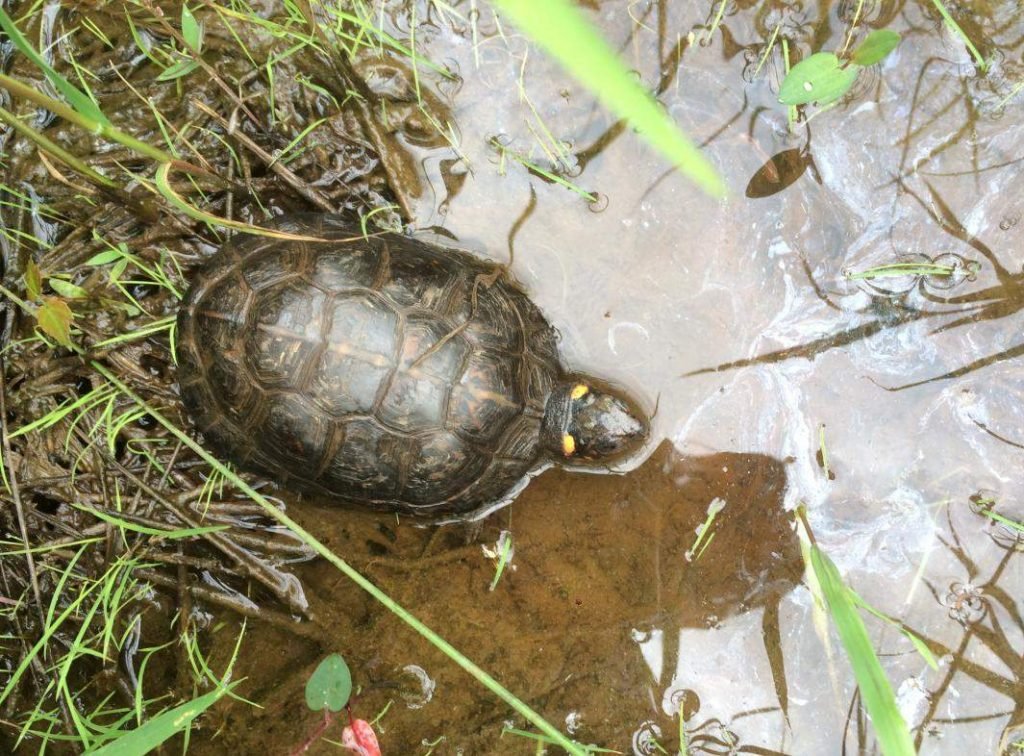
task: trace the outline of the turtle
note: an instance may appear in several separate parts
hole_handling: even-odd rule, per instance
[[[565,369],[559,353],[557,332],[504,267],[445,241],[390,232],[365,233],[359,225],[331,213],[281,216],[273,226],[296,239],[253,236],[224,244],[196,271],[177,317],[177,374],[182,402],[209,447],[243,469],[270,477],[285,487],[325,500],[414,515],[467,515],[488,511],[512,500],[535,474],[552,465],[609,467],[644,446],[650,421],[633,398],[609,383]]]

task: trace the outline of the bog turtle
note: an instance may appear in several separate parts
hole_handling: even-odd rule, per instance
[[[647,420],[630,399],[605,384],[564,370],[557,349],[556,332],[529,298],[498,266],[466,251],[398,234],[364,235],[358,227],[332,215],[298,215],[278,220],[277,229],[323,240],[315,242],[252,237],[226,244],[197,271],[177,318],[178,381],[184,404],[211,447],[243,468],[269,475],[288,487],[386,511],[451,515],[475,513],[511,500],[535,472],[553,463],[602,465],[635,451],[647,435]]]

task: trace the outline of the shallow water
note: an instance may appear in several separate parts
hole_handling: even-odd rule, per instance
[[[681,710],[691,753],[876,753],[847,660],[807,589],[792,513],[802,503],[819,544],[862,598],[918,633],[941,663],[933,671],[898,630],[868,615],[865,621],[922,753],[999,753],[1024,727],[1021,541],[979,513],[971,498],[995,499],[997,512],[1021,521],[1021,314],[1024,301],[1023,94],[1002,103],[1024,76],[1024,13],[1015,2],[975,3],[961,22],[994,67],[983,76],[928,2],[864,2],[863,22],[903,33],[901,48],[859,80],[848,100],[790,131],[776,94],[784,63],[777,45],[757,67],[776,26],[799,52],[841,49],[858,3],[728,3],[721,28],[701,43],[715,9],[688,2],[585,3],[587,13],[722,173],[731,192],[723,202],[702,195],[506,24],[500,34],[488,7],[453,2],[460,17],[423,3],[416,8],[418,51],[460,72],[455,84],[423,69],[420,84],[437,97],[437,119],[452,118],[458,149],[437,137],[398,136],[411,157],[410,208],[422,228],[441,228],[499,261],[514,247],[512,270],[558,328],[567,364],[624,385],[657,410],[651,443],[633,469],[617,476],[546,471],[511,505],[478,524],[421,528],[406,521],[297,502],[288,512],[535,709],[582,742],[639,754],[677,751]],[[361,688],[353,709],[367,720],[392,702],[377,728],[388,753],[495,753],[531,753],[535,745],[501,729],[528,725],[332,568],[314,563],[298,566],[316,623],[303,636],[258,623],[249,624],[237,675],[249,678],[241,692],[265,709],[229,702],[214,714],[192,742],[195,753],[286,752],[318,725],[302,700],[305,679],[325,652],[343,652]],[[572,182],[600,196],[594,205],[501,155],[492,140],[551,169],[537,143],[547,132],[569,148]],[[852,280],[845,274],[909,259],[956,265],[953,277]],[[492,591],[494,552],[500,537],[513,538],[514,558]],[[407,40],[410,20],[406,3],[388,3],[390,31]],[[696,529],[721,505],[705,550],[695,549]],[[210,634],[228,655],[235,637],[213,625]]]
[[[418,33],[426,56],[452,63],[463,77],[452,104],[466,179],[452,197],[443,173],[458,156],[447,148],[418,151],[427,188],[414,207],[422,226],[440,226],[502,260],[516,225],[514,271],[557,326],[568,363],[631,387],[658,408],[651,457],[624,477],[545,473],[509,508],[490,517],[475,538],[492,549],[501,529],[515,539],[513,567],[489,593],[493,567],[481,548],[433,542],[423,560],[398,568],[366,567],[376,580],[556,723],[573,722],[576,739],[635,753],[654,753],[652,738],[675,750],[681,704],[692,752],[871,753],[875,748],[843,651],[814,610],[788,513],[803,503],[817,540],[862,598],[919,633],[941,663],[932,671],[902,634],[869,616],[867,625],[922,753],[995,753],[1024,719],[1022,577],[1017,540],[971,508],[973,494],[993,497],[1000,513],[1020,517],[1021,266],[1024,258],[1020,103],[997,107],[1019,78],[1024,13],[1013,3],[993,3],[970,29],[995,67],[984,77],[927,3],[866,3],[865,20],[905,34],[899,51],[863,76],[848,101],[789,132],[775,93],[782,63],[777,50],[753,77],[765,40],[778,23],[799,50],[842,48],[856,3],[785,5],[763,14],[731,4],[711,44],[685,45],[688,33],[701,39],[706,20],[692,3],[600,4],[588,13],[647,83],[663,82],[660,100],[725,175],[732,196],[722,203],[701,195],[626,129],[607,140],[615,123],[577,86],[509,29],[501,39],[483,10],[475,48],[469,25],[435,12]],[[498,734],[508,713],[377,609],[366,609],[372,648],[393,669],[418,664],[436,684],[432,700],[410,718],[404,711],[382,737],[403,752],[444,735],[440,752],[526,753],[532,745]],[[573,152],[594,153],[574,182],[601,195],[599,212],[573,193],[500,160],[489,139],[528,153],[541,127],[519,91],[520,70],[526,95],[550,132]],[[958,264],[953,277],[848,280],[844,274],[910,258]],[[699,559],[687,559],[697,528],[715,499],[725,502],[712,541]],[[323,514],[316,529],[355,547],[348,515]],[[386,558],[411,557],[425,536],[401,525]],[[803,172],[790,186],[761,167],[781,152]],[[317,600],[332,601],[320,578]]]
[[[475,47],[469,24],[436,11],[417,30],[423,55],[451,64],[463,77],[451,102],[460,148],[414,148],[426,185],[414,208],[421,226],[440,226],[503,261],[514,233],[514,272],[559,329],[567,362],[630,387],[658,409],[649,459],[623,477],[545,473],[511,506],[466,537],[449,526],[419,554],[429,535],[402,524],[374,534],[373,520],[340,512],[298,513],[343,554],[373,546],[387,562],[365,566],[372,578],[557,724],[566,723],[576,739],[638,754],[677,749],[681,706],[692,752],[874,752],[848,663],[805,587],[791,512],[803,503],[818,541],[861,597],[918,632],[941,662],[932,671],[900,632],[869,616],[867,625],[922,753],[996,753],[1004,734],[1024,722],[1022,575],[1016,540],[972,509],[970,497],[982,491],[1008,516],[1021,515],[1021,268],[1024,254],[1021,104],[997,105],[1019,79],[1024,13],[1013,3],[993,3],[970,29],[996,64],[987,77],[977,74],[969,54],[925,3],[866,3],[865,20],[905,34],[899,51],[864,75],[847,101],[790,132],[775,93],[782,64],[778,49],[752,74],[776,23],[800,51],[842,48],[856,3],[782,4],[767,13],[729,3],[721,29],[702,46],[706,19],[693,3],[595,4],[588,13],[648,84],[662,81],[660,100],[724,175],[731,195],[723,202],[704,197],[512,30],[496,37],[490,10],[481,10]],[[380,727],[389,752],[411,752],[442,736],[441,753],[527,753],[533,745],[500,732],[504,720],[525,725],[327,568],[314,567],[308,582],[322,613],[364,611],[354,648],[337,638],[369,675],[410,686],[406,665],[418,665],[436,686],[428,704],[370,686],[359,710],[396,700]],[[548,166],[535,145],[540,116],[552,135],[588,158],[573,182],[600,195],[597,209],[566,188],[541,180],[488,145],[492,137]],[[910,258],[958,264],[954,277],[848,280],[844,274]],[[493,564],[481,546],[493,548],[501,530],[515,540],[513,566],[489,592]],[[725,503],[705,552],[692,559],[695,530],[715,500]],[[288,709],[306,669],[276,693],[277,705]],[[781,152],[783,168],[804,172],[792,181],[761,167]]]

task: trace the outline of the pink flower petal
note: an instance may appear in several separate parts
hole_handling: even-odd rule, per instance
[[[345,727],[342,734],[342,745],[359,756],[381,756],[381,751],[375,734],[371,726],[367,721],[358,719],[352,721],[351,725]]]

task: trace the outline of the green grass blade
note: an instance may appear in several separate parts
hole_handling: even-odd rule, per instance
[[[850,591],[843,582],[835,565],[817,546],[812,545],[810,549],[811,565],[820,585],[860,689],[862,700],[871,720],[882,751],[887,756],[914,756],[915,752],[912,739],[906,724],[897,706],[892,688],[873,649],[865,626]]]
[[[5,74],[0,74],[0,86],[9,91],[12,95],[23,97],[52,112],[56,115],[78,125],[92,133],[114,141],[139,153],[158,161],[174,161],[173,156],[136,139],[109,124],[105,117],[100,120],[85,114]]]
[[[75,170],[89,178],[96,183],[111,188],[117,188],[117,183],[97,172],[75,156],[42,134],[33,129],[4,108],[0,108],[0,120],[11,126],[23,136],[36,144],[37,148],[46,152]]]
[[[962,40],[976,61],[980,69],[983,73],[987,72],[988,64],[970,39],[955,20],[950,14],[941,0],[933,0],[933,4],[937,9],[950,30]]]
[[[207,223],[211,225],[229,228],[245,233],[279,239],[316,242],[325,240],[319,237],[291,233],[254,226],[250,224],[221,217],[205,212],[190,204],[170,186],[169,175],[174,161],[162,163],[157,169],[154,180],[157,191],[174,207],[190,217]]]
[[[189,727],[192,721],[232,689],[238,683],[232,683],[161,713],[134,730],[100,748],[88,752],[88,756],[124,756],[128,754],[143,754],[148,753],[175,735]]]
[[[598,197],[594,194],[585,190],[564,178],[542,167],[502,145],[496,138],[491,138],[490,144],[503,156],[508,156],[531,172],[550,182],[557,184],[577,194],[588,202],[593,203],[598,202]]]
[[[499,8],[591,91],[602,103],[618,116],[627,120],[644,138],[705,191],[714,196],[725,195],[725,184],[712,165],[689,140],[652,96],[637,84],[636,80],[594,28],[568,0],[492,0]]]
[[[35,643],[23,656],[19,664],[9,676],[4,687],[0,693],[0,704],[4,703],[16,689],[20,680],[34,659],[38,657],[51,641],[52,637],[69,617],[77,613],[80,607],[90,595],[101,585],[100,580],[84,586],[77,596],[56,616],[56,599],[62,595],[61,589],[72,569],[87,547],[83,546],[75,555],[62,575],[61,580],[54,592],[54,599],[49,607],[45,623],[45,628]]]
[[[851,591],[851,598],[856,605],[897,629],[902,634],[908,639],[925,661],[933,670],[938,670],[939,662],[923,640],[899,621],[874,608],[855,592]]]
[[[874,267],[858,272],[847,272],[846,277],[851,280],[914,276],[950,276],[955,272],[955,268],[951,266],[929,263],[893,263]]]
[[[495,574],[489,587],[489,591],[493,592],[497,585],[505,568],[510,561],[513,549],[513,540],[511,531],[503,530],[500,535],[497,544],[499,551],[497,564]]]
[[[32,47],[18,29],[8,14],[0,7],[0,26],[18,49],[40,69],[54,86],[67,100],[75,110],[91,119],[107,126],[111,126],[109,121],[94,101],[83,92],[69,82],[48,64],[44,58]]]
[[[137,395],[100,363],[92,361],[91,366],[111,384],[145,410],[178,440],[205,461],[216,471],[263,508],[268,515],[289,529],[320,555],[484,686],[504,701],[546,735],[557,745],[573,756],[585,756],[585,751],[509,691],[490,675],[446,641],[308,532],[210,454],[185,433]]]
[[[106,522],[124,530],[150,535],[169,540],[188,538],[227,530],[230,526],[222,525],[175,529],[160,529],[134,523],[106,513],[94,508],[77,504],[71,504],[75,508],[90,514],[100,520]]]

